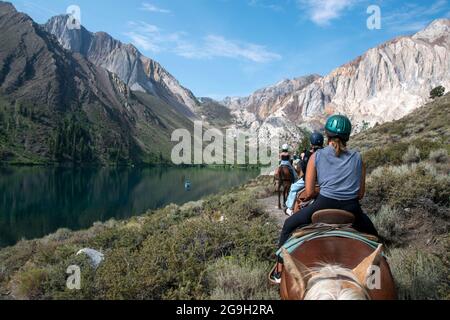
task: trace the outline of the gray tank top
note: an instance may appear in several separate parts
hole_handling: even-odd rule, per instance
[[[334,148],[329,146],[316,152],[315,164],[317,172],[317,177],[320,188],[320,194],[325,197],[337,200],[352,200],[358,198],[360,188],[362,173],[362,159],[360,153],[352,150],[342,154],[338,157],[336,156]]]

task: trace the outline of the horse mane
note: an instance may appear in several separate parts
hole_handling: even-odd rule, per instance
[[[355,274],[349,269],[336,265],[325,264],[318,267],[311,269],[307,286],[307,290],[304,300],[367,300],[367,292],[362,288],[351,288],[343,286],[344,282],[352,281],[357,284],[358,280]],[[338,278],[345,278],[350,280],[335,280]]]

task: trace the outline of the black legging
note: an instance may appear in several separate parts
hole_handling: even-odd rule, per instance
[[[285,222],[280,236],[279,247],[280,247],[288,240],[291,235],[297,228],[308,225],[312,223],[312,217],[315,212],[326,209],[338,209],[347,211],[353,213],[355,216],[355,221],[353,226],[357,231],[378,236],[378,234],[373,224],[367,215],[364,214],[357,199],[342,201],[332,199],[319,195],[315,202],[289,218]]]

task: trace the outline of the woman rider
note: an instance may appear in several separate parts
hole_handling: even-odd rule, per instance
[[[318,151],[312,155],[308,163],[305,185],[306,197],[310,199],[317,198],[313,204],[305,208],[285,221],[279,243],[280,248],[297,228],[311,224],[313,214],[319,210],[328,209],[339,209],[348,211],[355,215],[355,220],[353,227],[358,231],[369,234],[378,235],[373,223],[362,211],[359,201],[365,196],[365,179],[366,171],[360,153],[346,148],[349,140],[352,128],[351,122],[347,117],[340,115],[334,115],[327,120],[325,130],[328,142],[328,146]],[[281,268],[279,263],[273,276],[274,280],[279,280]],[[320,187],[319,195],[315,194],[316,182]]]
[[[303,174],[303,178],[299,179],[297,182],[292,185],[290,191],[286,204],[286,209],[285,213],[289,216],[292,216],[296,198],[299,191],[305,188],[305,181],[307,165],[308,161],[313,154],[318,150],[323,148],[324,142],[324,138],[322,134],[318,132],[315,132],[311,135],[310,140],[311,146],[310,150],[305,152],[302,158],[301,163],[301,167]]]
[[[289,145],[285,144],[282,147],[282,151],[280,155],[280,166],[284,166],[288,167],[291,174],[291,177],[292,183],[296,183],[294,182],[297,181],[298,177],[296,172],[292,165],[291,160],[291,156],[289,152]]]

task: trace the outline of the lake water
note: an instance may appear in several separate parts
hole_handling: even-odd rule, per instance
[[[61,227],[76,230],[87,228],[97,221],[106,221],[111,218],[122,219],[141,214],[150,209],[159,208],[171,203],[181,204],[187,202],[197,200],[207,195],[216,193],[241,184],[257,176],[260,171],[254,170],[203,168],[161,168],[81,169],[29,167],[0,167],[0,247],[12,245],[23,238],[28,239],[38,238],[54,232]],[[185,180],[191,181],[190,191],[185,190]]]

